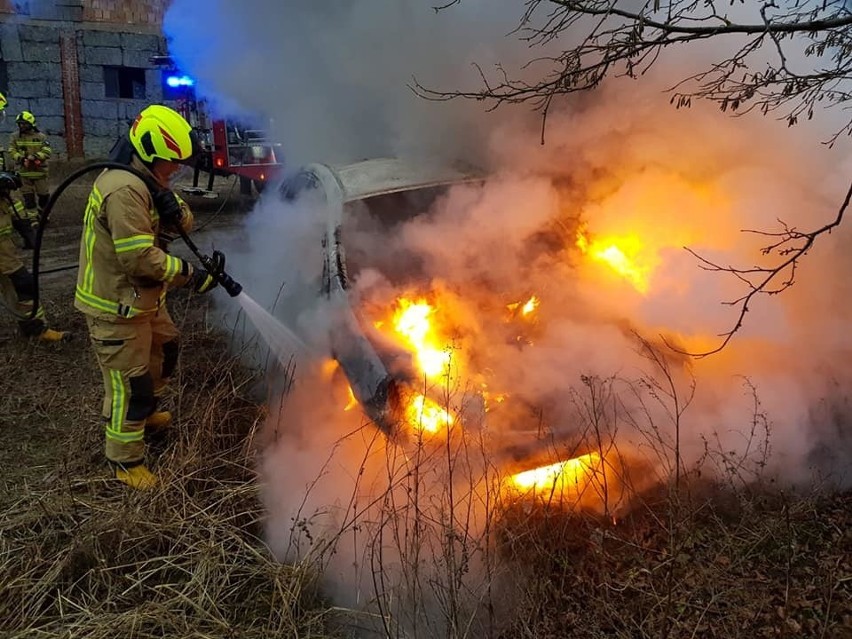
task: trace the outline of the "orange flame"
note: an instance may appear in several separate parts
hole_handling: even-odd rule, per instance
[[[320,371],[322,378],[327,381],[330,380],[339,367],[338,360],[329,358],[322,361],[320,367]]]
[[[539,305],[539,301],[537,297],[533,295],[523,306],[521,310],[522,315],[526,316],[533,312]]]
[[[579,457],[536,468],[515,474],[510,477],[511,484],[517,489],[524,491],[561,495],[567,493],[578,493],[587,485],[601,465],[601,458],[599,454],[593,452]]]
[[[344,412],[348,412],[359,405],[359,403],[353,392],[351,385],[347,386],[349,398],[347,405],[343,408]]]
[[[517,302],[511,303],[507,305],[507,309],[513,313],[517,312],[524,317],[528,316],[536,310],[540,304],[540,300],[537,296],[533,295],[525,303]]]
[[[649,264],[640,262],[643,255],[644,245],[638,236],[633,235],[601,237],[590,238],[585,228],[581,228],[577,234],[576,244],[583,254],[587,255],[596,261],[606,264],[619,275],[631,283],[636,290],[642,293],[646,293],[648,289],[651,269]]]
[[[428,377],[434,377],[446,372],[450,362],[450,353],[441,347],[439,340],[431,324],[430,317],[434,311],[433,307],[423,299],[414,302],[402,297],[398,302],[398,308],[393,317],[393,325],[395,330],[415,352],[418,364],[422,372]]]
[[[440,406],[435,402],[421,394],[419,394],[410,402],[406,410],[406,419],[415,429],[429,433],[436,433],[443,428],[450,426],[454,423],[454,417],[445,409]]]

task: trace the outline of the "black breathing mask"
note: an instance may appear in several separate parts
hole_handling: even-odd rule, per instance
[[[21,188],[22,182],[18,173],[14,172],[2,171],[0,174],[0,192],[4,193],[8,193],[14,190]]]
[[[134,156],[135,151],[127,135],[121,135],[116,141],[110,151],[108,157],[109,161],[129,166]]]

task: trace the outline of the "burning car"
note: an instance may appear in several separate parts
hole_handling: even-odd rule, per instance
[[[375,234],[392,236],[395,229],[428,212],[451,189],[482,186],[489,177],[473,167],[420,164],[396,159],[368,160],[339,169],[319,164],[309,165],[279,186],[278,195],[283,200],[292,200],[308,192],[319,199],[326,216],[322,244],[323,269],[321,295],[337,310],[330,336],[332,361],[329,366],[342,372],[349,387],[349,410],[356,405],[389,440],[404,446],[412,440],[445,440],[460,430],[472,434],[488,432],[489,457],[506,470],[508,482],[517,492],[552,497],[573,494],[617,465],[607,458],[610,442],[591,442],[569,422],[557,429],[543,427],[534,407],[500,389],[493,389],[487,370],[478,370],[473,361],[462,365],[466,388],[460,392],[459,349],[454,344],[454,331],[442,318],[445,304],[451,303],[451,294],[438,299],[423,288],[416,261],[405,255],[387,256],[392,250],[368,252],[347,240],[353,233],[364,232],[357,220],[369,219]],[[534,290],[523,295],[506,299],[497,294],[487,312],[493,315],[509,348],[521,350],[534,346],[541,300]],[[355,291],[352,283],[373,269],[379,270],[406,291],[383,304],[367,303]],[[630,260],[615,247],[606,247],[580,227],[571,232],[576,251],[607,256],[641,287],[642,272],[631,268]],[[543,236],[537,240],[545,246],[556,239]],[[497,429],[487,427],[496,420],[504,425]],[[563,243],[564,229],[553,229]]]

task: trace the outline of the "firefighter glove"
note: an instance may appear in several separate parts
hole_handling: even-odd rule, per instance
[[[154,205],[158,212],[161,223],[165,225],[179,225],[183,214],[178,198],[172,191],[166,190],[157,192],[153,196]]]
[[[218,284],[217,280],[205,269],[197,266],[193,271],[188,284],[195,292],[203,294],[215,288]]]

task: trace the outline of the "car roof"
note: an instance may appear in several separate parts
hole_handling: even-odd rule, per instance
[[[335,174],[342,188],[345,203],[375,196],[436,186],[481,181],[485,178],[485,172],[470,165],[441,163],[436,161],[393,158],[377,158],[337,167],[330,167]]]

